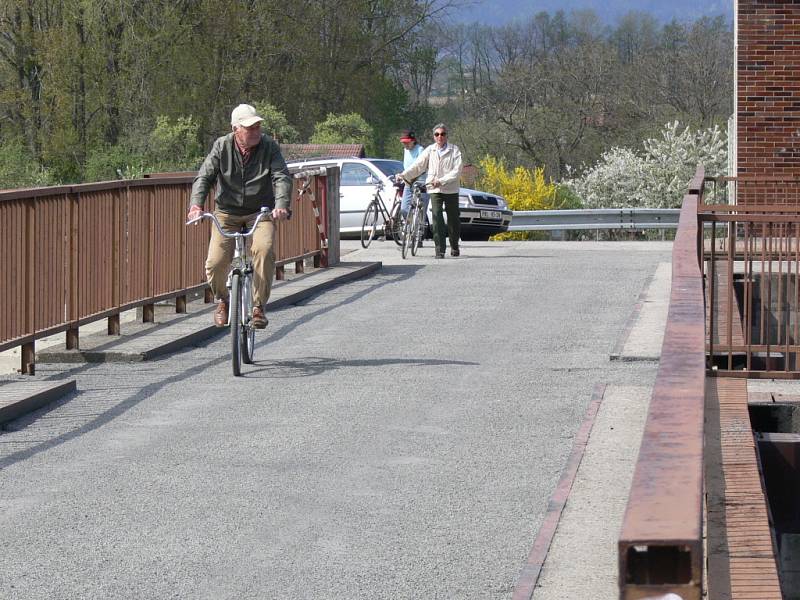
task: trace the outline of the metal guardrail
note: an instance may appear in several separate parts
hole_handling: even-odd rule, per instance
[[[514,211],[508,231],[561,230],[629,229],[677,229],[681,209],[613,208],[611,209],[586,209],[523,211]]]

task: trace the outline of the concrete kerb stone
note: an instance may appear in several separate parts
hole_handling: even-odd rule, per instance
[[[76,382],[73,378],[65,381],[47,382],[35,381],[31,382],[21,381],[9,381],[0,387],[0,427],[5,423],[11,421],[36,410],[76,390]]]
[[[220,328],[213,325],[210,318],[215,306],[196,302],[187,304],[187,314],[165,317],[166,323],[146,324],[131,324],[124,329],[121,336],[112,338],[104,334],[95,334],[80,338],[81,349],[68,350],[62,345],[37,353],[37,363],[136,362],[149,360],[201,342],[212,337],[228,332],[227,328]],[[382,262],[341,263],[337,266],[307,274],[290,281],[278,282],[273,289],[272,299],[267,305],[267,311],[290,305],[338,285],[372,274],[382,267]]]

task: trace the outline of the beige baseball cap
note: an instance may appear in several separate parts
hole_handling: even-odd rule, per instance
[[[248,127],[264,120],[258,115],[254,107],[248,104],[240,104],[232,111],[231,118],[231,125],[235,127],[237,126]]]

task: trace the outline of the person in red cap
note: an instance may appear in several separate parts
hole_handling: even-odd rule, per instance
[[[423,152],[424,148],[416,138],[415,132],[411,129],[404,129],[400,136],[400,140],[404,148],[403,166],[405,171],[409,168]],[[412,181],[404,187],[401,205],[401,212],[405,218],[409,213],[412,195]],[[427,210],[428,197],[427,193],[422,195],[423,211]],[[415,180],[425,181],[427,174],[423,171]],[[419,242],[419,247],[423,247],[422,238]]]

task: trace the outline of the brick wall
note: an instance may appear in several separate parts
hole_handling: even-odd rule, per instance
[[[800,1],[772,1],[738,0],[737,34],[737,140],[739,189],[738,202],[770,203],[762,192],[748,196],[746,179],[753,177],[761,179],[776,177],[784,181],[775,183],[775,187],[782,189],[782,202],[800,203],[800,193],[787,193],[786,180],[800,177]]]

